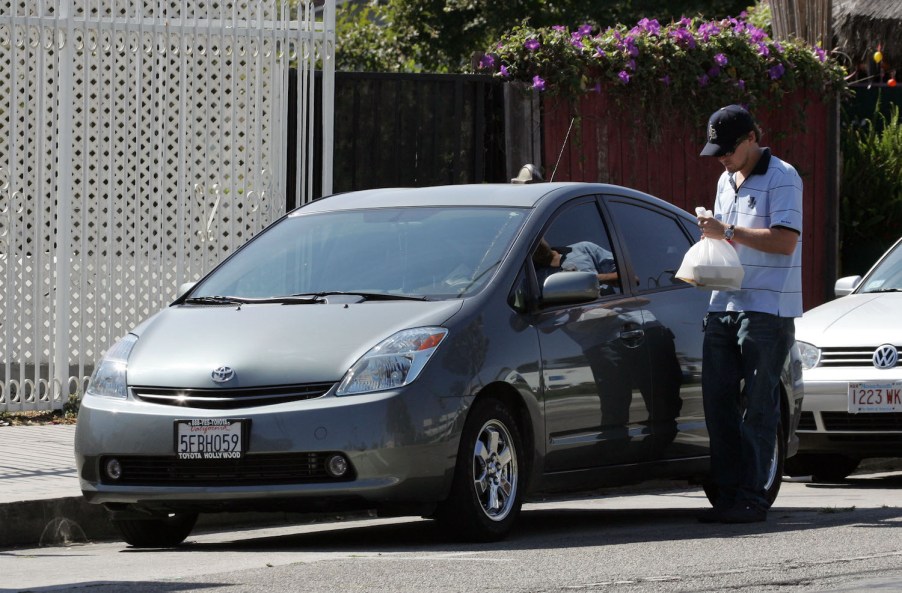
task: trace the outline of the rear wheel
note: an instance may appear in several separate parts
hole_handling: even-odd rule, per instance
[[[523,477],[521,456],[522,442],[516,421],[503,403],[495,399],[476,401],[463,430],[450,497],[438,506],[435,517],[443,529],[456,537],[472,541],[495,541],[503,538],[509,533],[519,513],[521,505],[520,491]]]
[[[135,547],[144,548],[158,548],[173,547],[182,543],[191,532],[198,518],[197,513],[174,513],[157,517],[133,519],[131,518],[113,519],[113,524],[119,532],[125,542]]]
[[[803,476],[810,475],[813,482],[840,482],[857,469],[861,459],[853,458],[838,454],[821,454],[801,453],[787,460],[787,473],[792,476]]]
[[[785,455],[786,453],[786,443],[783,430],[782,417],[777,425],[776,438],[768,469],[767,478],[765,484],[765,496],[769,504],[772,505],[778,496],[782,483],[782,479],[784,467],[787,462]],[[707,497],[713,506],[718,498],[718,487],[710,480],[705,482],[704,489]]]

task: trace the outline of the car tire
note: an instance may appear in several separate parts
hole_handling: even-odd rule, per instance
[[[860,459],[848,457],[840,454],[821,454],[801,453],[787,460],[787,473],[792,476],[805,476],[810,475],[813,482],[823,482],[828,483],[841,482],[849,475],[855,471],[860,463]]]
[[[768,504],[771,505],[775,502],[781,488],[785,465],[787,461],[786,456],[786,440],[783,428],[782,416],[777,426],[777,435],[774,445],[774,451],[772,456],[765,488]],[[718,488],[712,481],[708,480],[704,482],[704,491],[710,503],[714,505],[718,498]]]
[[[161,548],[174,547],[182,543],[188,536],[194,527],[198,517],[198,513],[175,513],[160,518],[136,519],[113,519],[112,523],[119,532],[125,542],[134,547],[143,548]]]
[[[441,529],[456,539],[480,542],[499,541],[509,533],[520,512],[524,464],[521,458],[522,441],[516,421],[505,405],[499,400],[493,398],[477,401],[467,418],[461,438],[450,495],[436,510],[435,517]]]

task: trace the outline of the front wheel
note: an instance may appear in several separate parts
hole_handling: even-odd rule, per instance
[[[118,530],[124,541],[132,546],[140,548],[164,548],[177,546],[185,540],[193,529],[198,517],[197,513],[174,513],[157,517],[134,519],[113,519],[113,525]]]
[[[519,513],[521,505],[520,489],[523,477],[521,456],[522,442],[516,421],[503,403],[494,398],[476,402],[467,420],[462,434],[450,496],[438,508],[435,516],[441,528],[461,539],[484,542],[500,540],[508,534]]]

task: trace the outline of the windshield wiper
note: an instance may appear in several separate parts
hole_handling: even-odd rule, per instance
[[[902,292],[902,289],[898,288],[881,288],[876,290],[868,291],[866,292],[875,293],[881,293],[898,292]]]
[[[287,297],[268,297],[258,298],[227,296],[204,296],[188,298],[184,302],[188,304],[236,305],[249,304],[315,304],[322,301],[313,296],[302,298],[296,295]]]
[[[305,293],[295,294],[285,298],[286,304],[293,304],[295,299],[307,298],[316,301],[321,301],[329,296],[355,296],[360,297],[364,300],[403,300],[428,301],[428,297],[385,293],[380,293],[349,291],[322,291],[314,293]]]
[[[214,296],[206,296],[192,297],[185,300],[184,303],[189,304],[203,304],[224,305],[245,304],[252,301],[245,298],[230,296],[222,296],[216,295]]]

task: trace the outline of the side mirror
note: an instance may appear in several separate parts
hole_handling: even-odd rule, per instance
[[[836,297],[841,297],[846,296],[852,292],[859,284],[862,280],[862,276],[851,276],[847,277],[843,277],[836,281],[834,288],[834,293]]]
[[[180,298],[186,293],[192,289],[196,284],[196,282],[188,282],[180,285],[176,297],[176,299]]]
[[[541,302],[545,305],[576,304],[593,301],[599,297],[599,286],[596,274],[589,272],[568,272],[555,273],[548,277],[544,283]]]

